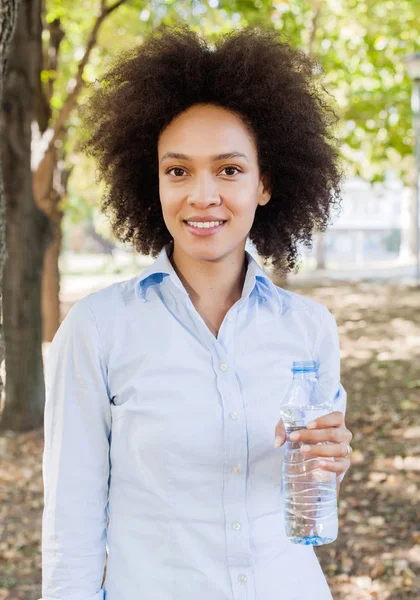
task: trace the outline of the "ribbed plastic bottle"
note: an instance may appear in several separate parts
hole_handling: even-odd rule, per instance
[[[285,529],[287,537],[292,543],[317,546],[333,542],[338,536],[338,522],[336,488],[336,474],[322,469],[319,465],[319,457],[309,457],[301,452],[301,446],[309,442],[291,442],[290,435],[293,431],[305,429],[308,423],[333,411],[332,402],[321,396],[318,380],[317,362],[308,361],[306,362],[292,362],[293,381],[280,408],[280,415],[283,419],[286,431],[285,453],[282,468],[282,489]]]

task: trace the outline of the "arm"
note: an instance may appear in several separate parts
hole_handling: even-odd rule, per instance
[[[82,300],[72,307],[59,329],[50,347],[46,365],[46,402],[44,416],[44,451],[43,460],[44,506],[42,522],[42,600],[104,600],[101,585],[106,555],[105,540],[109,469],[109,438],[111,423],[110,404],[106,378],[106,367],[101,340],[94,315],[86,301]]]

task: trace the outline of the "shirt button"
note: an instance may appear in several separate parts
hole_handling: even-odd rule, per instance
[[[221,370],[225,372],[226,370],[227,372],[228,366],[225,364],[221,364],[220,367]]]
[[[239,582],[246,582],[247,580],[247,576],[244,574],[240,574],[238,577]]]
[[[236,412],[232,412],[231,414],[230,412],[230,417],[232,420],[236,420],[238,417],[238,413]]]
[[[241,523],[239,522],[235,522],[234,524],[233,522],[232,528],[235,530],[240,530],[241,528]]]
[[[240,473],[240,467],[236,466],[235,466],[231,468],[231,473],[235,475]]]

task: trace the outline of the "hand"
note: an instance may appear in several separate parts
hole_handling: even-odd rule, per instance
[[[344,457],[347,451],[346,445],[351,443],[353,435],[346,427],[343,413],[337,411],[318,418],[307,425],[307,429],[302,429],[297,432],[293,432],[290,437],[291,441],[309,442],[309,450],[305,450],[303,445],[300,450],[308,457],[326,457],[325,465],[320,462],[320,466],[324,469],[336,473],[337,477],[347,471],[351,464],[350,455]],[[276,442],[274,447],[278,447],[284,444],[286,440],[286,433],[283,421],[281,418],[275,429]],[[317,444],[317,442],[331,442],[327,444]],[[331,460],[332,456],[336,460]]]

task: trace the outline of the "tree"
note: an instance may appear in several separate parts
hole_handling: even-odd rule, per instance
[[[396,11],[394,5],[386,0],[346,0],[340,3],[326,2],[327,11],[323,12],[317,37],[317,53],[327,74],[326,83],[338,101],[342,126],[338,132],[342,145],[342,153],[347,162],[349,175],[359,175],[368,182],[383,181],[387,171],[391,170],[403,180],[409,191],[409,212],[413,213],[413,205],[417,201],[414,188],[414,176],[413,133],[410,104],[410,83],[404,64],[404,57],[415,50],[418,40],[418,24],[420,20],[420,3],[416,0],[401,0]],[[416,223],[411,218],[410,226],[402,231],[402,244],[412,256],[416,253],[412,240]]]
[[[48,341],[52,340],[58,328],[60,320],[59,287],[59,274],[58,261],[61,250],[61,221],[63,213],[59,206],[67,188],[67,181],[71,171],[65,164],[65,141],[68,131],[69,118],[72,112],[77,106],[80,93],[85,84],[84,71],[89,62],[90,56],[98,41],[99,31],[104,21],[117,9],[124,4],[126,0],[116,0],[108,5],[105,0],[101,0],[98,11],[88,31],[82,55],[67,83],[66,95],[62,101],[59,110],[54,110],[52,103],[54,96],[54,81],[57,77],[58,61],[60,46],[65,36],[59,16],[47,21],[44,31],[49,34],[49,41],[44,57],[43,71],[39,74],[41,79],[38,88],[38,123],[40,135],[37,144],[42,149],[34,174],[34,187],[37,204],[49,218],[52,224],[54,233],[53,242],[47,247],[44,262],[42,289],[42,307],[43,339]],[[43,74],[47,75],[42,85]]]
[[[10,42],[14,31],[17,18],[18,8],[18,0],[1,0],[0,5],[0,101],[3,105],[3,95],[4,83],[6,76],[7,60]],[[5,262],[7,257],[6,234],[6,204],[4,191],[3,172],[1,161],[0,162],[0,324],[0,368],[3,363],[5,355],[5,348],[3,326],[2,293],[2,280]],[[0,417],[2,412],[2,403],[4,384],[0,375]],[[1,147],[3,147],[4,140],[1,137]]]
[[[8,258],[5,264],[3,279],[4,316],[4,335],[6,347],[6,403],[1,424],[2,429],[24,430],[42,424],[44,401],[44,386],[41,349],[42,333],[40,319],[36,318],[40,311],[40,295],[43,253],[48,237],[48,220],[35,204],[32,189],[31,158],[31,125],[34,112],[35,96],[40,65],[41,30],[40,11],[40,0],[22,0],[19,7],[15,31],[11,42],[7,73],[5,77],[2,116],[4,127],[2,154],[7,219],[6,232]]]
[[[61,108],[52,121],[50,108],[53,91],[50,80],[42,81],[44,63],[42,42],[41,1],[31,2],[27,0],[22,3],[11,48],[9,73],[4,106],[8,107],[7,126],[7,144],[4,148],[5,181],[7,202],[7,235],[9,254],[3,276],[6,346],[6,402],[1,427],[17,430],[24,430],[40,426],[43,420],[45,394],[42,357],[43,323],[41,316],[41,298],[51,282],[50,271],[57,267],[57,260],[51,259],[51,253],[59,252],[60,234],[59,222],[61,215],[58,204],[70,170],[62,168],[63,144],[68,118],[75,104],[83,82],[83,71],[96,42],[99,28],[104,19],[126,0],[117,0],[109,6],[102,0],[72,82]],[[57,18],[49,27],[50,39],[47,67],[56,68],[58,49],[64,36]],[[37,124],[40,134],[37,139],[31,134]],[[31,158],[35,168],[31,173]],[[31,157],[31,140],[34,150]],[[55,294],[58,300],[58,288]]]

